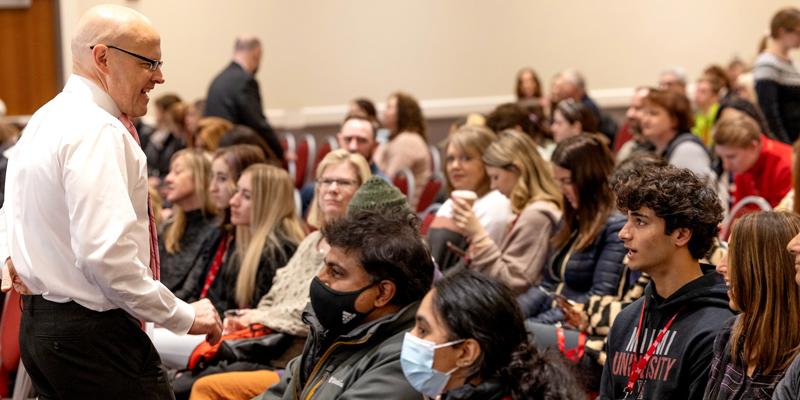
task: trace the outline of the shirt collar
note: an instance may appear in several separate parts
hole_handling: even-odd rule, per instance
[[[75,74],[71,74],[62,92],[71,93],[89,99],[114,117],[119,118],[122,113],[111,97],[100,86],[88,79]]]

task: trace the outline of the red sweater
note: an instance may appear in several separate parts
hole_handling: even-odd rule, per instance
[[[768,139],[765,135],[761,135],[762,149],[756,164],[750,170],[743,174],[734,174],[735,189],[733,193],[734,203],[748,196],[760,196],[767,200],[772,207],[776,207],[792,187],[792,147],[786,144]]]

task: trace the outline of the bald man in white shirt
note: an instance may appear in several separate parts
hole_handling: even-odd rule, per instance
[[[188,305],[175,297],[158,279],[159,268],[149,204],[146,159],[138,143],[138,135],[128,119],[146,114],[149,90],[162,83],[160,37],[154,26],[143,15],[121,6],[98,6],[87,12],[79,22],[72,40],[73,71],[62,92],[33,115],[9,160],[4,206],[0,213],[0,259],[4,259],[2,291],[14,288],[24,295],[20,332],[20,356],[41,399],[174,399],[165,370],[155,349],[138,320],[152,321],[178,334],[204,334],[211,343],[219,342],[222,322],[208,299]]]

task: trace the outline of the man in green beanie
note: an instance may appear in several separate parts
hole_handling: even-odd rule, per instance
[[[409,209],[407,198],[398,188],[390,184],[383,179],[376,175],[373,175],[356,191],[349,204],[347,214],[351,215],[356,212],[368,209],[383,208],[399,208],[405,210]]]

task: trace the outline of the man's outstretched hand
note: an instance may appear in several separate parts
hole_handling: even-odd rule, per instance
[[[12,287],[19,293],[23,295],[29,295],[33,294],[22,281],[15,269],[10,257],[5,262],[2,271],[2,284],[0,285],[0,289],[3,293],[10,291]]]
[[[195,309],[195,318],[192,326],[188,332],[188,334],[196,335],[205,334],[208,342],[213,345],[217,344],[221,340],[222,334],[222,323],[218,313],[212,303],[207,299],[203,299],[190,304]],[[3,282],[5,283],[5,277]]]

